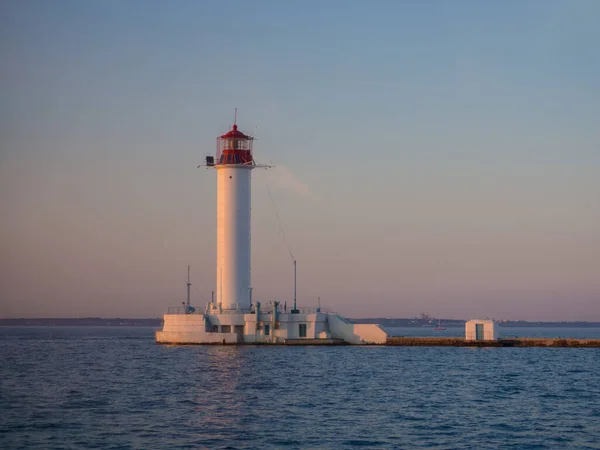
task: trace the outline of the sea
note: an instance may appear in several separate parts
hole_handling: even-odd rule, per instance
[[[0,449],[349,449],[353,448],[428,449],[600,449],[600,348],[481,348],[353,346],[332,347],[306,346],[175,346],[155,344],[152,327],[0,327]],[[600,328],[578,329],[508,328],[502,331],[503,336],[574,337],[600,337]],[[454,335],[458,330],[390,329],[394,335]]]

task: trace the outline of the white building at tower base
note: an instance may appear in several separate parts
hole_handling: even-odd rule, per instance
[[[322,312],[317,308],[301,309],[298,313],[282,312],[278,305],[269,312],[260,311],[260,303],[257,302],[257,308],[251,312],[221,311],[212,311],[211,304],[205,314],[164,314],[164,325],[162,331],[156,331],[156,342],[166,344],[275,344],[302,345],[371,344],[385,344],[388,334],[377,324],[353,324],[336,313]]]

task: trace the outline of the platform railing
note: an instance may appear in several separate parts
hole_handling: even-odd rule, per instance
[[[328,308],[308,307],[301,307],[297,309],[298,313],[305,314],[313,314],[319,312],[326,313],[330,313],[335,312]],[[291,314],[293,307],[289,307],[285,310],[280,304],[279,309],[279,314]],[[261,307],[261,313],[271,313],[273,308],[269,307],[265,308]]]
[[[298,313],[305,314],[313,314],[318,312],[327,313],[334,313],[334,311],[328,308],[308,307],[297,308]],[[168,314],[173,315],[186,315],[186,307],[182,306],[174,306],[172,307],[168,307]],[[284,307],[280,305],[278,309],[280,314],[291,314],[293,307],[289,307],[284,310]],[[192,312],[188,312],[187,314],[202,315],[204,312],[204,308],[194,307],[196,309]],[[260,308],[261,313],[272,313],[272,306],[265,307]],[[235,310],[222,310],[220,314],[231,314],[238,313],[241,311]],[[251,314],[255,313],[255,309],[245,312]]]
[[[203,314],[203,310],[199,308],[195,307],[195,310],[192,312],[187,312],[186,314],[186,307],[180,306],[176,307],[168,307],[168,314],[173,315],[181,314],[182,315],[188,314],[201,315]]]

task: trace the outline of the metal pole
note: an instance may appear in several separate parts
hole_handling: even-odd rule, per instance
[[[188,264],[188,270],[187,289],[187,299],[186,314],[188,314],[190,309],[190,285],[191,287],[190,278],[190,267]]]
[[[296,260],[293,261],[294,267],[294,305],[293,309],[296,314],[297,311],[297,306],[296,302],[297,298],[297,269]]]

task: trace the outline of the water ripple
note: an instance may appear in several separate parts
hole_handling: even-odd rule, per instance
[[[600,383],[596,382],[600,367],[600,349],[379,347],[274,347],[156,346],[151,328],[4,328],[0,330],[0,410],[0,448],[55,449],[103,448],[126,449],[202,448],[231,449],[278,448],[390,448],[483,449],[504,448],[529,449],[600,448]]]

